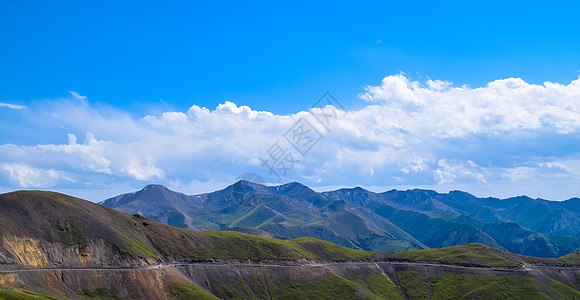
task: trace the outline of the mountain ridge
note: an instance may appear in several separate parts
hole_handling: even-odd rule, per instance
[[[435,248],[475,242],[522,254],[546,257],[557,257],[580,249],[580,209],[575,213],[577,198],[555,203],[540,199],[533,199],[526,196],[514,197],[502,200],[497,198],[479,198],[466,192],[454,190],[444,194],[429,190],[415,189],[404,191],[392,190],[376,193],[357,187],[319,193],[302,184],[294,182],[276,186],[267,186],[242,180],[218,191],[196,195],[185,195],[180,193],[166,201],[165,196],[153,197],[159,202],[150,206],[151,211],[144,211],[142,204],[134,205],[142,210],[127,205],[118,205],[113,200],[122,197],[140,204],[141,199],[137,193],[144,192],[148,189],[161,189],[172,192],[165,187],[149,186],[138,192],[120,195],[99,203],[131,213],[143,212],[147,217],[178,227],[207,230],[228,229],[236,228],[241,231],[255,229],[267,235],[279,238],[293,238],[304,236],[319,238],[351,248],[384,252],[415,249]],[[174,204],[175,198],[181,202]]]

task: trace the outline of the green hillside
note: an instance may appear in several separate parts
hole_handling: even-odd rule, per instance
[[[434,249],[414,250],[390,253],[388,258],[413,261],[428,261],[452,264],[473,265],[491,267],[514,267],[519,266],[517,262],[509,259],[509,255],[502,255],[504,252],[482,244],[467,244],[463,245],[459,245],[443,248]]]

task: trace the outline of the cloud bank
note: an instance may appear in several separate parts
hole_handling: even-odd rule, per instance
[[[158,182],[186,191],[204,186],[214,187],[232,182],[239,176],[248,172],[257,173],[270,183],[296,181],[315,186],[354,186],[461,188],[477,192],[481,195],[514,195],[528,191],[544,197],[561,198],[579,194],[580,161],[580,78],[566,85],[548,82],[541,85],[530,84],[518,78],[496,80],[483,87],[456,86],[444,80],[413,81],[402,74],[385,77],[379,85],[366,87],[359,97],[368,104],[361,110],[344,112],[330,106],[311,109],[305,108],[292,115],[277,115],[226,102],[213,109],[192,105],[187,112],[171,111],[135,117],[130,113],[112,107],[92,105],[85,97],[71,91],[72,99],[62,99],[27,109],[25,121],[17,125],[23,128],[37,127],[53,139],[54,143],[0,144],[0,186],[11,188],[85,189],[105,189],[116,187],[137,188],[149,182]],[[291,142],[298,132],[297,122],[311,125],[303,128],[319,134],[320,140],[303,156]],[[278,158],[282,161],[286,157],[284,170],[277,164],[278,176],[271,173],[263,160]],[[320,119],[326,113],[328,119]]]

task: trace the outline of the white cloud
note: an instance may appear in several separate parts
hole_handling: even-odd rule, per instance
[[[412,81],[402,75],[385,76],[380,86],[368,86],[361,98],[374,103],[380,103],[385,113],[401,122],[404,128],[417,134],[419,130],[430,129],[432,133],[440,137],[461,137],[471,134],[485,133],[490,134],[523,129],[555,128],[559,133],[567,133],[577,131],[580,127],[580,78],[567,85],[547,82],[542,85],[529,84],[518,78],[511,78],[490,82],[487,86],[473,89],[465,86],[452,87],[450,82],[430,79],[425,87],[416,81]],[[397,115],[410,116],[407,118],[396,117]]]
[[[452,85],[452,83],[448,81],[437,80],[433,80],[429,79],[427,82],[428,87],[433,90],[437,91],[441,91],[446,89]]]
[[[131,159],[127,164],[125,170],[128,175],[135,179],[140,180],[163,180],[164,176],[164,172],[153,164],[151,157],[141,157],[136,159]]]
[[[574,181],[580,178],[580,156],[576,146],[580,133],[580,78],[567,85],[546,82],[542,85],[529,84],[520,79],[512,78],[494,81],[481,88],[457,87],[447,81],[429,79],[425,84],[410,80],[403,74],[388,76],[377,86],[371,86],[360,96],[370,103],[360,110],[337,115],[328,130],[316,121],[309,112],[302,111],[289,115],[277,115],[226,102],[213,109],[193,105],[185,112],[167,111],[135,118],[126,112],[110,107],[93,107],[84,96],[71,92],[74,97],[83,101],[57,101],[39,109],[30,107],[29,112],[43,117],[41,124],[19,124],[15,126],[47,128],[51,124],[60,124],[51,144],[28,145],[0,144],[0,164],[6,174],[0,186],[35,187],[50,186],[107,187],[124,183],[133,187],[153,181],[175,186],[192,187],[233,181],[241,174],[254,171],[270,182],[277,181],[259,159],[276,141],[287,151],[292,151],[297,162],[285,175],[282,181],[294,180],[313,185],[349,185],[378,186],[399,185],[418,186],[437,185],[441,186],[492,185],[507,182],[514,184],[529,182],[533,179]],[[282,135],[300,118],[307,118],[324,137],[303,158]]]
[[[534,174],[534,168],[530,167],[514,167],[516,168],[506,169],[505,171],[502,175],[502,177],[511,181],[519,181],[531,178]]]
[[[83,96],[78,93],[73,91],[69,91],[70,94],[75,98],[79,100],[86,101],[87,99],[87,97],[85,96]]]
[[[0,107],[6,107],[11,109],[20,110],[25,109],[28,107],[21,105],[12,104],[6,103],[0,103]]]
[[[52,187],[56,182],[59,178],[58,172],[52,169],[46,170],[35,168],[27,165],[19,164],[3,164],[1,170],[7,173],[9,179],[15,186],[20,188],[43,187]]]
[[[487,182],[484,174],[485,172],[483,169],[473,162],[469,160],[466,162],[450,161],[447,159],[442,159],[438,161],[438,167],[435,171],[435,176],[439,184],[447,184],[452,183],[459,179],[472,179],[481,182]]]

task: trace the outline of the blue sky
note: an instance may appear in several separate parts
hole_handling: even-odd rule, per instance
[[[295,180],[320,188],[360,185],[376,189],[426,187],[441,190],[462,189],[484,196],[508,196],[521,194],[556,199],[580,196],[578,133],[578,78],[580,67],[580,39],[577,32],[578,3],[570,1],[533,2],[388,1],[251,3],[174,1],[169,3],[146,1],[0,1],[0,186],[3,191],[25,188],[42,188],[67,192],[94,200],[139,188],[149,182],[159,182],[185,192],[201,192],[225,186],[244,172],[260,173],[270,184],[277,181],[255,161],[269,149],[293,125],[324,92],[330,91],[349,112],[347,117],[335,121],[314,149],[287,172],[281,182]]]

